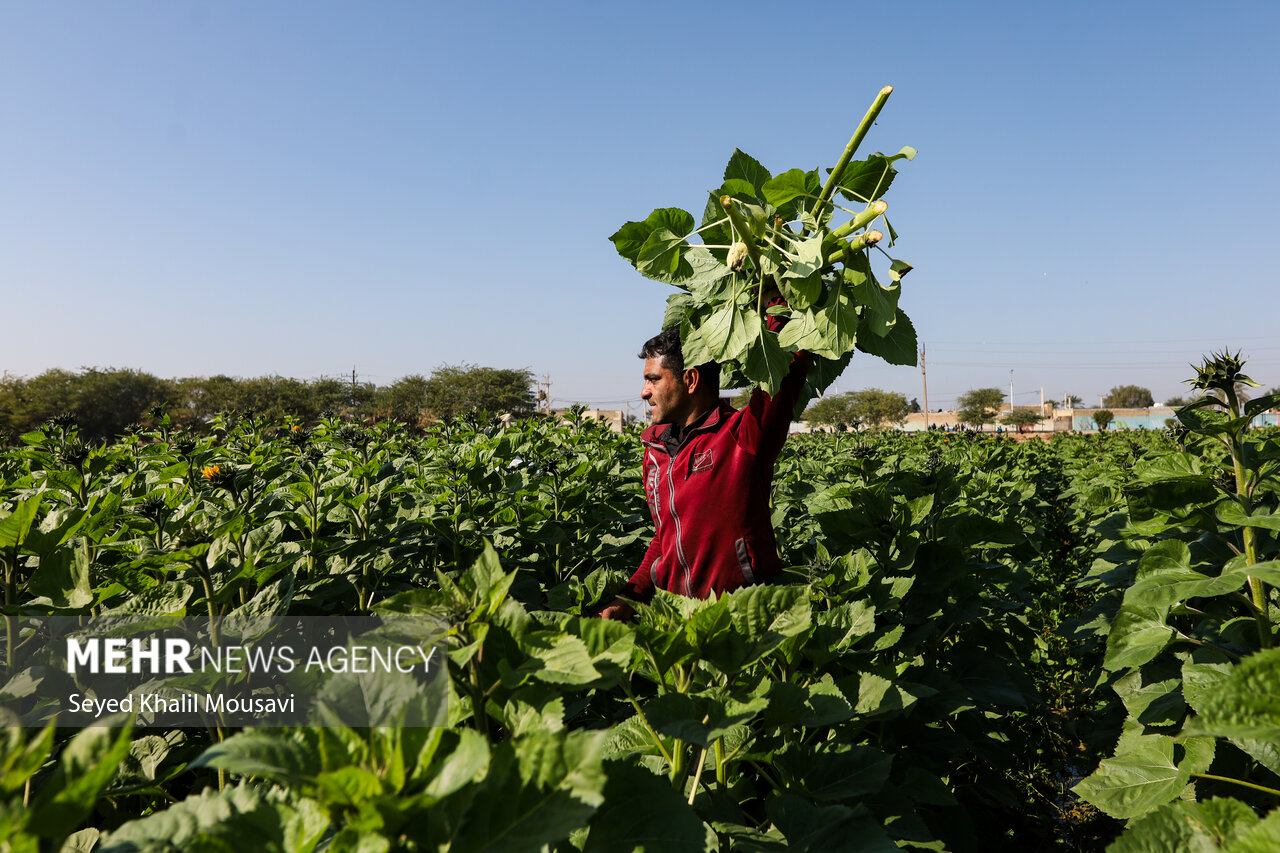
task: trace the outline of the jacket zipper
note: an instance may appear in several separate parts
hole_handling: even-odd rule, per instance
[[[673,473],[675,466],[675,458],[668,456],[668,468],[667,475],[669,490],[669,499],[670,509],[676,528],[676,535],[677,555],[684,572],[684,594],[691,597],[690,577],[691,573],[682,545],[682,533],[680,521],[675,504]]]
[[[675,466],[676,458],[666,451],[666,447],[664,443],[660,447],[668,458],[667,473],[670,509],[676,528],[676,536],[677,556],[684,573],[684,594],[688,597],[692,597],[691,586],[691,571],[684,553],[682,543],[682,528],[675,504],[673,474]],[[686,448],[688,440],[701,432],[709,430],[714,424],[705,424],[696,430],[690,432],[685,444]],[[654,447],[659,445],[652,444],[649,446]]]

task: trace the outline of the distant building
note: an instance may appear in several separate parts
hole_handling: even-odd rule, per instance
[[[623,432],[625,421],[625,412],[621,410],[609,410],[587,409],[582,412],[581,417],[585,420],[593,420],[607,424],[611,430],[617,433]],[[552,416],[559,418],[565,418],[570,414],[571,409],[552,409]]]

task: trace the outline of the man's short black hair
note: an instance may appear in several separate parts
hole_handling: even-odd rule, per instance
[[[673,327],[662,332],[646,341],[639,354],[640,359],[658,358],[664,367],[679,375],[683,373],[685,366],[681,345],[679,327]],[[712,361],[696,366],[701,380],[714,395],[719,396],[720,365],[716,362]]]

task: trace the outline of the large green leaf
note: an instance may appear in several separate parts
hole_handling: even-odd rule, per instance
[[[899,849],[890,839],[874,815],[864,806],[860,805],[852,809],[842,805],[817,805],[793,794],[781,794],[770,799],[767,804],[767,813],[787,840],[788,850],[797,853],[808,851],[815,853],[890,853]]]
[[[1182,671],[1175,660],[1154,663],[1134,669],[1116,682],[1114,688],[1131,716],[1145,725],[1172,725],[1180,722],[1185,714],[1186,707],[1181,694]]]
[[[678,693],[668,693],[650,699],[643,707],[645,717],[657,733],[706,747],[732,729],[745,723],[757,716],[766,705],[766,700],[762,698],[744,702]]]
[[[753,158],[740,150],[736,147],[725,169],[723,177],[724,182],[736,179],[745,181],[753,187],[758,193],[771,178],[769,171]]]
[[[681,239],[694,229],[694,218],[685,211],[678,208],[661,208],[655,210],[642,222],[627,222],[610,238],[620,255],[629,260],[635,265],[639,263],[642,249],[651,236],[656,232],[662,230],[678,235]]]
[[[1250,807],[1234,799],[1215,799],[1204,802],[1175,802],[1164,805],[1155,811],[1132,822],[1122,836],[1107,848],[1108,853],[1169,853],[1173,851],[1237,851],[1236,841],[1259,823],[1259,819]]]
[[[1186,452],[1174,452],[1157,455],[1134,466],[1133,479],[1140,483],[1165,483],[1182,480],[1189,480],[1201,483],[1212,483],[1212,474],[1206,471],[1199,457]]]
[[[37,515],[41,499],[38,494],[19,501],[12,513],[0,519],[0,550],[9,549],[19,549],[25,541]]]
[[[49,598],[56,608],[77,609],[87,607],[95,601],[90,585],[90,559],[87,549],[82,547],[64,547],[56,549],[40,558],[40,563],[31,576],[29,588],[33,594]]]
[[[256,788],[241,785],[220,791],[206,790],[143,818],[127,822],[107,836],[98,853],[136,853],[142,851],[196,850],[205,851],[277,851],[284,853],[310,853],[331,825],[328,816],[315,801],[301,797],[286,803],[280,795],[265,794]]]
[[[1159,608],[1144,604],[1126,604],[1117,612],[1107,638],[1107,650],[1103,665],[1106,670],[1111,671],[1140,666],[1152,660],[1169,645],[1175,634],[1174,629],[1165,622],[1167,608]]]
[[[1276,530],[1280,530],[1280,513],[1262,513],[1246,514],[1242,506],[1237,501],[1225,501],[1215,506],[1215,513],[1218,519],[1226,524]]]
[[[592,818],[583,853],[624,853],[628,851],[648,853],[701,853],[708,848],[707,828],[697,815],[672,787],[669,781],[655,775],[640,767],[621,763],[606,764],[607,779],[603,791],[604,803]]]
[[[1244,574],[1224,574],[1217,577],[1210,577],[1191,570],[1168,570],[1142,576],[1124,593],[1125,605],[1146,606],[1166,612],[1171,605],[1197,597],[1212,597],[1234,592],[1247,583]]]
[[[1226,849],[1224,853],[1273,853],[1280,848],[1280,809],[1273,809],[1265,818],[1258,823],[1238,833],[1236,840]]]
[[[1111,816],[1123,819],[1138,817],[1176,798],[1187,785],[1191,770],[1180,768],[1179,747],[1171,737],[1159,735],[1141,737],[1134,748],[1113,758],[1104,759],[1094,773],[1076,785],[1073,790],[1083,798]]]
[[[129,751],[132,729],[128,724],[117,728],[95,726],[81,730],[63,748],[52,776],[42,784],[32,806],[29,827],[33,830],[51,837],[62,837],[73,831],[94,810],[98,797],[116,775],[121,762]]]
[[[737,590],[723,597],[734,629],[721,634],[704,649],[705,657],[722,670],[732,672],[742,668],[775,650],[787,639],[811,630],[811,607],[802,588],[767,585],[758,585]]]
[[[606,779],[600,762],[604,732],[575,732],[571,734],[538,732],[495,747],[491,768],[451,843],[452,849],[518,853],[558,842],[586,823],[602,802]]]
[[[52,724],[33,735],[22,727],[7,722],[0,734],[0,793],[8,795],[20,790],[44,764],[53,748],[55,733],[55,728]]]
[[[743,361],[743,365],[752,381],[771,395],[776,394],[789,369],[792,356],[790,352],[781,347],[777,335],[758,326],[758,331],[750,343]]]
[[[763,197],[767,202],[775,207],[781,207],[788,202],[809,192],[807,173],[799,168],[789,170],[770,179],[759,185]]]
[[[905,147],[892,157],[877,153],[862,160],[852,161],[847,165],[839,181],[841,194],[847,199],[865,202],[871,202],[881,197],[889,188],[897,172],[891,164],[900,159],[915,159],[916,149],[909,147]]]
[[[845,266],[842,276],[851,289],[853,302],[863,307],[862,321],[865,328],[873,334],[883,337],[892,331],[898,321],[898,302],[901,290],[901,285],[896,283],[888,287],[881,286],[872,274],[866,262],[865,254],[859,253],[857,259]]]
[[[688,246],[684,235],[675,233],[665,228],[658,228],[647,237],[637,254],[636,267],[641,274],[651,277],[664,277],[674,275],[679,268],[684,249]]]
[[[1280,649],[1272,648],[1253,654],[1232,669],[1202,704],[1197,717],[1188,724],[1186,731],[1194,734],[1233,737],[1274,742],[1280,742]]]
[[[904,312],[899,307],[895,312],[895,319],[891,331],[883,337],[876,335],[863,335],[857,339],[857,349],[883,359],[890,364],[909,366],[915,366],[918,362],[918,343],[914,326]]]
[[[583,685],[600,680],[601,674],[594,665],[592,655],[580,637],[554,632],[538,632],[525,638],[520,646],[531,657],[514,671],[518,674],[527,674],[541,681],[553,684]]]
[[[871,746],[837,744],[812,747],[793,744],[775,754],[774,762],[779,771],[794,782],[798,789],[814,800],[825,802],[845,802],[879,793],[888,780],[894,758]]]
[[[770,686],[767,693],[768,706],[765,712],[765,719],[769,724],[813,728],[825,727],[852,718],[854,714],[853,706],[838,686],[830,682],[819,682],[805,686],[779,681]]]
[[[754,312],[745,311],[730,303],[724,303],[688,334],[682,336],[682,347],[686,364],[691,366],[711,361],[735,361],[744,356],[755,335],[759,334],[759,321]]]
[[[244,731],[210,746],[191,764],[193,768],[208,766],[242,776],[256,776],[296,787],[319,773],[323,767],[312,745],[298,738],[293,738],[272,732],[258,731]]]

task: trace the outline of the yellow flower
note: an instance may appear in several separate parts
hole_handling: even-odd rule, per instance
[[[295,424],[291,426],[291,431],[295,432],[300,430],[300,425]]]
[[[220,467],[216,465],[212,465],[201,469],[202,476],[207,480],[209,480],[220,474]]]

